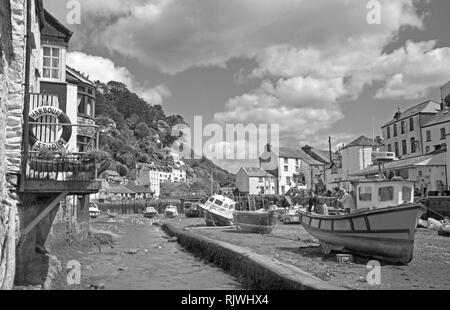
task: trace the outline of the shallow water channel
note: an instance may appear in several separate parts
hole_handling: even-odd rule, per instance
[[[83,259],[82,264],[83,268],[82,285],[87,288],[92,284],[103,284],[105,289],[148,290],[160,289],[165,290],[238,290],[244,287],[233,277],[225,273],[221,269],[197,259],[175,242],[169,242],[167,235],[158,226],[153,226],[149,220],[140,218],[120,218],[112,220],[105,220],[92,223],[93,227],[114,232],[120,236],[114,248],[106,247],[102,248],[102,252],[94,248],[90,254]],[[132,254],[127,254],[130,250],[138,253]]]

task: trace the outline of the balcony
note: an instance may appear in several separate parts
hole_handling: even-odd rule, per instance
[[[29,129],[28,133],[29,137],[27,145],[22,156],[22,182],[21,191],[31,193],[56,193],[67,192],[68,194],[79,195],[97,193],[100,187],[97,176],[109,167],[109,161],[105,155],[98,151],[97,140],[98,142],[99,127],[94,124],[78,124],[76,115],[71,118],[57,108],[58,106],[57,96],[38,94],[32,94],[30,106],[31,110],[28,122]],[[81,133],[84,137],[86,132],[90,133],[89,142],[82,147],[82,152],[78,151],[77,138]],[[70,123],[75,118],[75,124]]]

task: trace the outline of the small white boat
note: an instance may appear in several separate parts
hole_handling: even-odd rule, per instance
[[[405,180],[364,180],[355,183],[357,196],[357,210],[345,215],[320,215],[303,211],[299,211],[301,222],[306,231],[319,240],[325,253],[328,253],[333,250],[349,252],[365,256],[396,263],[409,263],[413,257],[414,240],[417,223],[424,211],[422,205],[413,202],[414,182]]]
[[[149,218],[153,218],[158,216],[158,214],[157,210],[153,207],[147,207],[144,212],[144,217]]]
[[[168,218],[173,218],[178,217],[178,210],[176,206],[170,205],[172,206],[167,206],[165,212],[165,216]]]
[[[222,195],[212,195],[204,205],[199,205],[203,212],[205,221],[208,226],[234,226],[234,218],[233,214],[235,210],[236,203],[229,198]]]

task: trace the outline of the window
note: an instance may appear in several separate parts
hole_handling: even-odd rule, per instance
[[[286,181],[287,185],[290,185],[291,183],[291,177],[286,177]]]
[[[412,188],[407,186],[403,186],[402,189],[402,202],[408,203],[406,202],[412,202]]]
[[[371,201],[372,199],[372,188],[370,187],[360,187],[359,190],[359,200],[362,201]]]
[[[387,139],[390,139],[391,138],[391,134],[390,127],[387,127]]]
[[[402,140],[402,147],[403,155],[406,155],[407,153],[407,142],[406,140]]]
[[[78,113],[94,117],[95,115],[95,99],[93,90],[89,88],[83,87],[78,87]]]
[[[261,177],[259,177],[259,183],[262,183],[263,182],[263,178]]]
[[[401,134],[404,134],[406,132],[405,127],[405,121],[402,121],[401,124]]]
[[[284,158],[284,164],[287,165],[288,165],[288,158]]]
[[[441,136],[441,140],[447,139],[446,138],[446,130],[445,128],[441,128],[440,130]]]
[[[409,122],[410,131],[414,131],[415,127],[414,126],[414,120],[415,119],[411,118],[410,117]]]
[[[217,200],[216,198],[215,204],[219,206],[222,206],[224,202],[220,200]]]
[[[411,153],[415,153],[416,151],[416,143],[415,138],[411,138],[410,140],[411,144]]]
[[[398,142],[395,142],[394,147],[395,145],[395,151],[396,157],[398,157],[400,153],[399,152],[399,146]]]
[[[394,124],[393,128],[394,130],[394,137],[398,136],[397,135],[397,124]]]
[[[378,200],[381,202],[392,201],[394,198],[394,187],[390,186],[391,187],[383,187],[379,188],[378,193]]]
[[[388,144],[388,152],[392,152],[392,145],[390,144]]]
[[[284,166],[284,170],[286,173],[289,169],[288,168],[288,166]]]
[[[55,79],[59,80],[60,78],[60,49],[58,48],[47,47],[49,46],[43,48],[43,76],[44,78]]]
[[[432,131],[428,130],[426,132],[426,140],[427,142],[431,141],[431,132]]]

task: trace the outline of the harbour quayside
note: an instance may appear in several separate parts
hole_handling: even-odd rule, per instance
[[[357,194],[356,209],[342,215],[321,215],[310,212],[300,211],[301,223],[307,232],[319,240],[324,252],[338,251],[347,252],[395,263],[408,263],[413,259],[414,239],[418,220],[424,211],[421,203],[414,203],[414,182],[397,178],[387,180],[382,171],[383,162],[392,160],[392,153],[382,153],[374,155],[379,167],[379,173],[377,179],[358,180],[353,183]]]

